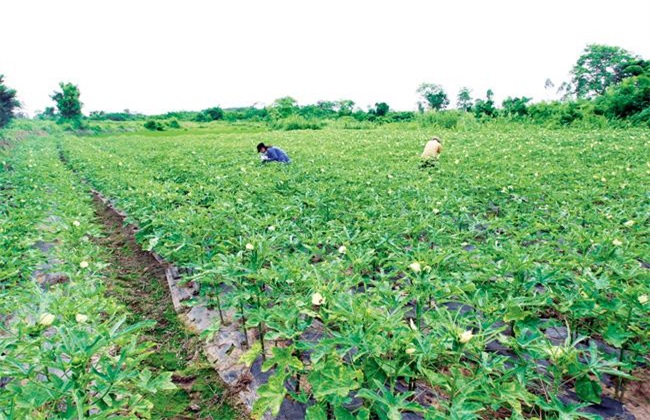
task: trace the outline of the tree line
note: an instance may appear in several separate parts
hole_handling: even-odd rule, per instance
[[[434,83],[422,83],[416,90],[419,96],[418,112],[392,110],[387,102],[379,102],[364,111],[351,100],[319,101],[315,104],[300,106],[294,98],[288,96],[277,99],[269,106],[260,108],[254,106],[224,109],[218,106],[198,111],[171,112],[166,114],[148,117],[128,110],[117,112],[92,111],[87,118],[83,116],[79,88],[74,84],[60,82],[59,89],[50,96],[55,105],[38,114],[37,118],[71,123],[73,127],[81,127],[84,119],[122,121],[149,119],[146,123],[146,129],[157,130],[180,127],[178,121],[208,122],[221,120],[230,121],[261,121],[270,123],[273,127],[283,129],[316,129],[323,126],[323,120],[344,118],[364,122],[389,122],[410,121],[425,113],[441,113],[430,120],[451,121],[460,117],[458,113],[468,114],[481,121],[493,119],[498,117],[533,122],[553,122],[559,125],[568,125],[578,120],[610,121],[625,120],[632,123],[650,126],[650,62],[620,47],[593,44],[586,46],[570,72],[571,79],[558,87],[557,93],[561,94],[561,99],[548,102],[531,103],[532,97],[509,97],[502,101],[499,107],[494,100],[494,92],[489,88],[484,97],[472,98],[472,90],[468,87],[461,88],[456,97],[455,110],[448,110],[450,98],[442,86]],[[4,85],[3,78],[0,74],[0,128],[6,125],[13,117],[20,105],[16,98],[16,91]],[[556,88],[552,81],[547,80],[545,86],[548,90]],[[158,120],[172,120],[164,125]]]

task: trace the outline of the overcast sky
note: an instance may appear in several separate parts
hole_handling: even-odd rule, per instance
[[[228,107],[270,103],[279,96],[292,96],[302,105],[320,100],[353,99],[362,109],[382,100],[399,111],[416,109],[418,85],[425,82],[442,84],[454,104],[459,87],[470,86],[474,97],[481,96],[491,87],[498,102],[508,96],[527,96],[539,100],[557,97],[543,87],[548,77],[557,85],[568,78],[570,69],[587,43],[598,43],[620,46],[647,59],[650,55],[650,0],[445,1],[307,1],[250,1],[47,0],[0,0],[1,27],[0,73],[5,75],[5,83],[16,90],[28,113],[53,105],[49,97],[61,80],[79,85],[84,113],[96,110],[159,113],[175,110],[198,110],[217,105]]]

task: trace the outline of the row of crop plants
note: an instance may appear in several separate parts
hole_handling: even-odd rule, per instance
[[[126,309],[113,298],[107,297],[102,271],[106,264],[105,252],[94,241],[102,233],[94,217],[92,203],[86,190],[61,162],[53,138],[8,131],[3,134],[7,138],[0,152],[0,278],[0,419],[147,417],[151,411],[150,394],[174,387],[168,373],[157,374],[139,365],[151,350],[151,344],[139,341],[138,331],[150,325],[146,322],[130,325],[126,321]]]

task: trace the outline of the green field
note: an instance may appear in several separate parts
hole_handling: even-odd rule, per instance
[[[650,355],[649,304],[650,131],[641,129],[551,130],[516,124],[486,124],[473,131],[427,131],[397,124],[362,130],[334,129],[282,132],[211,123],[204,128],[81,136],[54,134],[14,142],[17,152],[4,151],[4,184],[23,189],[32,209],[68,205],[47,192],[50,184],[64,182],[78,194],[82,210],[75,210],[66,223],[82,214],[92,224],[87,208],[89,185],[111,199],[139,229],[137,237],[143,248],[156,251],[188,273],[212,307],[233,310],[242,326],[263,338],[264,347],[250,343],[249,360],[264,356],[266,368],[274,368],[270,381],[260,389],[255,414],[278,410],[284,398],[306,403],[309,418],[401,418],[402,413],[418,413],[428,418],[579,418],[578,409],[615,392]],[[254,148],[260,141],[282,147],[294,161],[291,165],[261,164]],[[433,134],[442,137],[444,152],[435,168],[420,168],[419,152]],[[16,218],[18,204],[4,208],[4,218],[15,222],[5,242],[14,244],[28,224]],[[2,272],[6,284],[17,284],[17,276],[38,262],[22,261]],[[19,247],[7,248],[7,257],[26,254],[37,234]],[[77,267],[82,258],[75,248],[64,259]],[[62,157],[68,172],[51,172]]]

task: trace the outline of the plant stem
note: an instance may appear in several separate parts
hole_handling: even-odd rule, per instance
[[[240,312],[242,319],[242,327],[244,335],[244,341],[247,348],[250,347],[247,335],[246,324],[246,318],[244,312],[243,305],[240,301],[239,308],[240,306]]]

